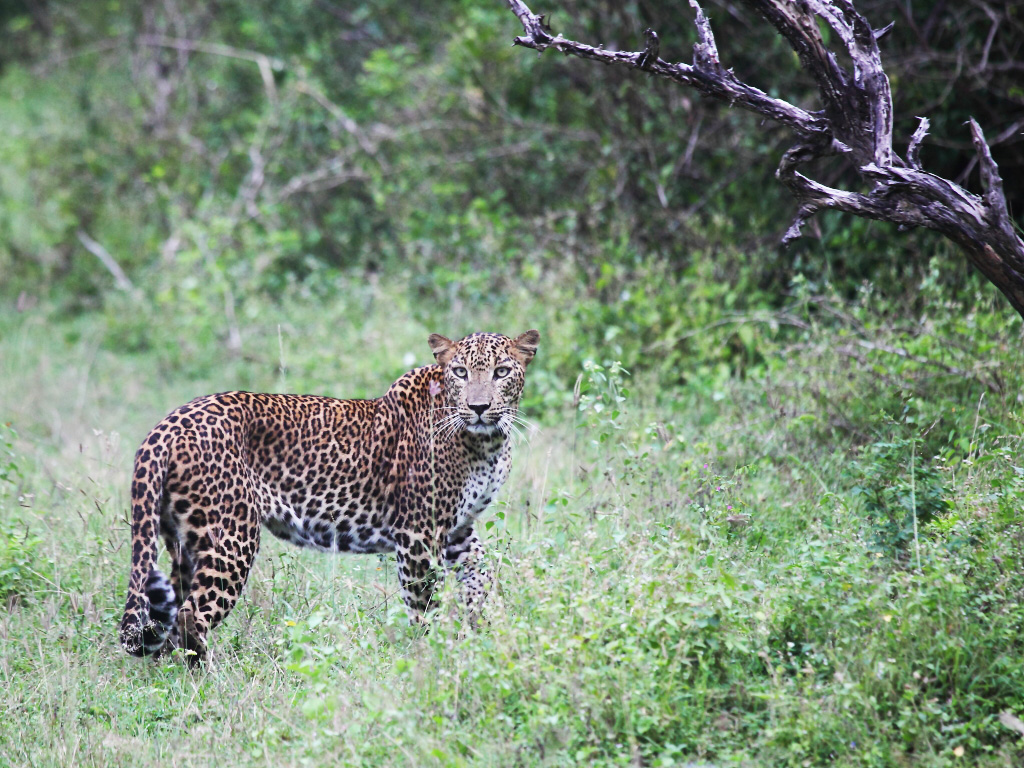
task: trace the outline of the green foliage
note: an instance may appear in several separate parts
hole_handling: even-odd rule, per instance
[[[628,373],[617,360],[604,366],[586,359],[583,363],[583,371],[577,379],[575,398],[578,402],[578,410],[584,417],[584,424],[596,432],[598,442],[602,443],[623,427],[617,421],[621,415],[621,407],[629,395],[629,391],[624,386],[624,378]]]
[[[46,560],[39,551],[44,539],[26,529],[16,530],[5,525],[0,527],[0,602],[9,610],[24,601],[31,601],[35,593],[49,582],[48,574],[52,575],[53,563]]]
[[[9,489],[4,483],[15,483],[17,479],[23,477],[19,466],[19,458],[16,452],[14,443],[18,436],[17,432],[10,423],[0,424],[0,498],[4,497]]]
[[[917,437],[898,437],[889,441],[872,443],[864,448],[855,470],[855,484],[852,490],[854,497],[859,497],[868,518],[871,542],[880,554],[890,557],[906,555],[906,548],[917,541],[920,528],[950,508],[946,499],[947,493],[938,467],[921,454],[924,441]]]
[[[623,275],[665,264],[666,294],[654,282],[604,304],[612,326],[645,348],[664,339],[677,320],[659,308],[669,327],[647,325],[651,305],[691,306],[690,277],[713,261],[723,295],[694,298],[748,304],[786,290],[794,274],[830,281],[847,297],[868,277],[896,293],[919,278],[934,252],[947,247],[932,236],[901,235],[894,246],[892,228],[832,215],[820,217],[822,238],[782,255],[774,247],[781,224],[793,214],[792,201],[771,177],[787,133],[666,84],[512,48],[516,19],[503,7],[449,0],[426,11],[389,0],[373,0],[342,10],[319,3],[220,3],[215,11],[159,6],[136,12],[121,4],[0,11],[10,43],[0,55],[0,121],[6,140],[0,150],[0,291],[7,296],[51,294],[68,310],[88,309],[108,300],[113,278],[79,238],[82,231],[100,243],[163,315],[182,292],[189,310],[222,303],[225,284],[233,294],[280,296],[289,284],[335,269],[357,268],[372,273],[411,268],[410,290],[437,298],[437,282],[460,283],[469,296],[499,295],[522,277],[574,274],[589,292],[617,298]],[[997,133],[1015,120],[1012,77],[1000,65],[984,71],[985,90],[940,55],[916,56],[918,46],[934,53],[944,46],[897,26],[885,48],[904,114],[946,99],[951,82],[961,111],[967,101],[989,114],[984,127]],[[674,7],[571,0],[563,8],[559,30],[635,48],[649,25],[678,53],[694,35],[691,15]],[[763,72],[796,103],[817,98],[783,39],[733,7],[725,13],[709,8],[723,58],[740,73]],[[996,26],[978,9],[941,9],[915,22],[939,37],[959,28],[965,46],[1012,58],[1015,16]],[[1005,142],[996,148],[1013,206],[1020,152]],[[744,367],[759,363],[745,324],[729,345]],[[960,151],[938,149],[939,172],[953,178],[967,159]],[[943,115],[931,113],[934,132],[953,142],[966,113],[942,130]],[[156,41],[184,36],[204,43],[188,53]],[[942,280],[960,287],[962,271],[947,267]],[[436,37],[437,17],[448,19],[443,44]],[[867,3],[868,17],[890,13],[876,3]]]
[[[19,435],[9,423],[0,425],[0,597],[7,611],[24,601],[32,599],[35,592],[49,580],[47,575],[52,575],[52,562],[48,563],[38,550],[44,539],[24,526],[19,527],[12,522],[10,516],[12,509],[21,501],[17,498],[17,484],[24,480],[20,457],[15,449],[15,441]]]
[[[786,135],[735,112],[640,77],[511,48],[516,22],[501,4],[230,2],[213,8],[169,4],[0,7],[6,42],[0,61],[0,416],[19,427],[0,427],[0,677],[0,764],[188,765],[214,754],[231,765],[667,765],[1015,766],[1024,759],[1020,734],[999,722],[1000,712],[1024,717],[1024,568],[1021,322],[945,242],[831,214],[818,218],[822,236],[783,254],[773,245],[793,205],[771,176]],[[542,330],[522,409],[534,423],[516,450],[514,474],[481,527],[497,579],[485,628],[464,632],[450,583],[428,633],[408,626],[389,558],[328,558],[266,538],[242,602],[214,637],[215,664],[195,675],[176,659],[154,666],[123,658],[115,639],[127,575],[126,497],[134,445],[164,412],[198,394],[232,388],[375,397],[404,370],[429,361],[428,332],[519,331]],[[990,122],[1015,120],[1001,73],[975,89],[976,70],[946,75],[942,56],[915,61],[909,35],[931,50],[959,27],[967,61],[993,29],[974,8],[924,6],[884,44],[897,94],[911,105],[948,97],[989,100]],[[692,18],[674,6],[568,0],[555,29],[630,49],[649,25],[661,33],[663,57],[679,58],[693,36]],[[816,96],[784,41],[737,10],[709,6],[724,61],[812,105]],[[96,239],[134,284],[123,291],[78,235]],[[926,149],[925,162],[954,175],[965,161],[954,149]],[[227,46],[184,52],[142,40],[184,38]],[[1012,197],[1015,187],[1013,144],[998,149]],[[1010,16],[992,40],[993,56],[1015,41]],[[872,21],[890,11],[868,2]]]

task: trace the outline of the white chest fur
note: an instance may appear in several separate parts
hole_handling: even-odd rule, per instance
[[[511,454],[506,444],[498,454],[471,461],[467,480],[462,492],[457,510],[455,527],[460,528],[473,522],[497,496],[509,473]]]

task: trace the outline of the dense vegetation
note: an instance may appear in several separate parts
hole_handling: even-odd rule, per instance
[[[951,245],[928,236],[825,215],[815,236],[788,253],[773,247],[793,210],[772,178],[779,146],[770,126],[661,84],[511,48],[517,24],[501,3],[170,2],[0,5],[0,404],[0,765],[210,765],[212,753],[229,765],[1019,765],[1024,759],[1024,406],[1024,327],[995,291],[971,274]],[[322,557],[267,539],[243,601],[214,638],[215,661],[203,672],[124,658],[115,639],[127,578],[126,495],[133,448],[165,411],[198,394],[231,388],[372,397],[408,367],[428,361],[427,332],[542,330],[523,411],[537,426],[518,448],[514,473],[485,527],[499,583],[484,631],[466,634],[445,614],[426,635],[405,622],[390,560]],[[880,1],[857,3],[880,26],[895,17],[891,73],[906,133],[923,111],[948,146],[925,145],[925,164],[952,179],[967,165],[965,115],[974,114],[992,137],[1022,118],[1020,9],[1008,5],[979,65],[993,23],[980,4],[915,3],[913,11]],[[660,30],[663,56],[684,57],[693,35],[679,4],[562,2],[554,20],[614,47],[632,47],[645,25]],[[768,83],[808,89],[783,45],[731,4],[709,5],[725,60]],[[1024,205],[1022,143],[995,146],[1015,212]]]

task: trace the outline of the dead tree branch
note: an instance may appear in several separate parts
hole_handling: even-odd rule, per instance
[[[138,37],[137,41],[139,45],[190,52],[196,52],[248,61],[257,65],[267,95],[273,104],[277,102],[277,91],[273,74],[275,67],[280,65],[265,54],[236,48],[224,44],[176,38],[160,35],[146,34]]]
[[[118,288],[128,293],[135,293],[134,285],[111,254],[98,242],[81,229],[76,232],[76,236],[84,247],[92,254],[97,257],[114,278]]]
[[[811,113],[744,83],[722,65],[711,27],[697,0],[690,0],[698,36],[692,63],[670,63],[660,58],[658,35],[648,29],[644,49],[636,52],[612,51],[574,41],[557,34],[521,0],[505,0],[523,26],[524,34],[515,38],[513,43],[543,52],[550,47],[566,55],[644,70],[785,125],[797,135],[797,141],[782,157],[776,175],[795,197],[800,208],[783,238],[784,244],[800,236],[803,225],[820,210],[830,209],[908,227],[925,227],[944,235],[962,248],[970,262],[1007,297],[1014,309],[1024,317],[1024,245],[1009,214],[998,169],[979,125],[971,118],[970,127],[984,192],[980,197],[953,182],[922,170],[919,153],[930,123],[923,117],[908,146],[905,160],[893,150],[893,108],[889,81],[882,66],[878,42],[893,25],[875,31],[849,0],[742,0],[783,35],[815,82],[823,109]],[[830,187],[810,179],[798,169],[816,159],[839,155],[847,157],[870,187],[869,192],[851,192]],[[819,20],[828,25],[852,62],[852,73],[846,70],[822,39]]]

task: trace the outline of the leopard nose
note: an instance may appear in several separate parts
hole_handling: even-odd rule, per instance
[[[490,406],[490,403],[469,403],[469,408],[473,411],[479,416],[483,416]]]

